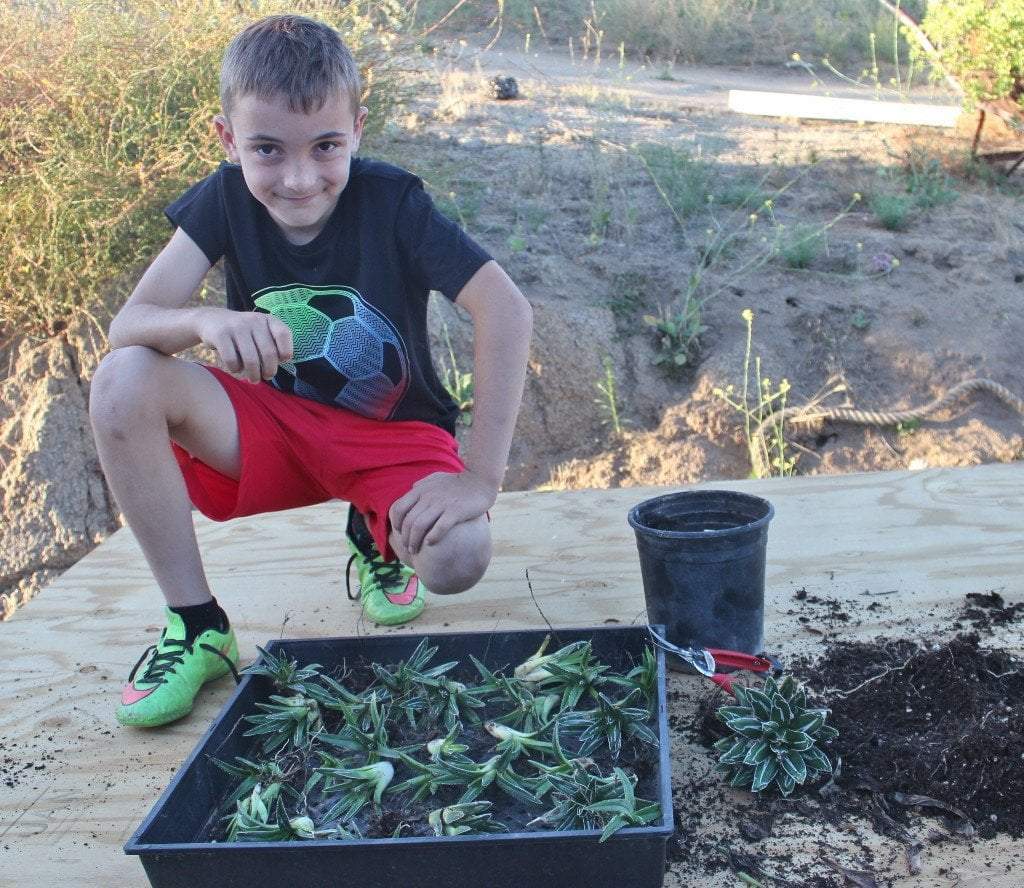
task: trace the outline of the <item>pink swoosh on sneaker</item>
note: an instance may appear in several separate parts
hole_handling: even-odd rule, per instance
[[[154,691],[156,687],[145,690],[139,690],[131,684],[126,684],[122,690],[121,701],[123,705],[131,705],[146,697]]]
[[[409,605],[415,600],[418,589],[418,578],[414,575],[410,579],[402,593],[392,594],[385,593],[385,597],[393,604],[398,605]]]

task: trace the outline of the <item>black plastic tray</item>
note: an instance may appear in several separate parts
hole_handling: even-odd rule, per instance
[[[248,725],[241,720],[273,692],[269,678],[247,675],[123,850],[139,856],[153,888],[196,888],[213,884],[220,888],[455,888],[541,888],[545,886],[602,888],[658,888],[663,884],[667,841],[673,832],[664,654],[657,649],[658,673],[657,731],[660,743],[654,784],[662,812],[661,824],[623,829],[601,844],[598,831],[539,831],[480,835],[282,842],[208,842],[204,838],[211,814],[231,790],[232,778],[208,761],[211,755],[228,762],[250,750],[253,740],[242,736]],[[374,662],[393,663],[408,658],[423,635],[389,635],[376,637],[274,640],[267,645],[269,652],[329,668],[362,657]],[[535,653],[547,631],[527,631],[430,634],[430,644],[439,648],[436,662],[467,659],[471,652],[491,668],[513,667]],[[646,626],[555,630],[551,649],[581,639],[591,639],[596,658],[614,664],[628,654],[638,663],[648,638]]]

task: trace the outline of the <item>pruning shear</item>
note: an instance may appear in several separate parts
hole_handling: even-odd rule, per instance
[[[769,672],[781,669],[781,664],[772,658],[750,655],[734,651],[721,649],[677,646],[661,636],[648,625],[648,631],[655,645],[662,650],[677,655],[702,675],[730,694],[734,696],[732,676],[725,674],[721,674],[716,671],[722,667],[736,668],[754,672]]]

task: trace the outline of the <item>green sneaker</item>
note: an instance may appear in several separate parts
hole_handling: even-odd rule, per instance
[[[351,555],[346,570],[346,587],[349,600],[361,600],[363,611],[369,620],[382,625],[399,625],[415,619],[424,610],[426,590],[412,568],[397,560],[385,561],[361,519],[354,509],[350,512],[347,540]],[[356,594],[352,592],[350,580],[352,564],[356,564],[359,585]]]
[[[224,632],[214,629],[204,630],[191,645],[185,643],[186,631],[182,618],[167,607],[165,611],[167,623],[158,644],[147,649],[131,671],[128,682],[122,690],[121,701],[116,713],[117,720],[125,726],[154,727],[180,719],[192,710],[195,696],[203,684],[231,672],[238,681],[237,667],[239,656],[235,635],[230,627]],[[140,667],[149,656],[144,670],[137,677]]]

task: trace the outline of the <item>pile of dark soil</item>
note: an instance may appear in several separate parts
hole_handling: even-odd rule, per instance
[[[1006,626],[1024,616],[1024,602],[1008,606],[998,592],[993,591],[988,593],[970,593],[966,595],[967,602],[958,616],[957,628],[961,628],[964,622],[968,622],[975,629],[990,634],[998,627]]]
[[[798,669],[818,687],[828,688],[823,697],[832,711],[829,721],[841,734],[828,751],[841,761],[840,773],[833,783],[838,787],[881,794],[889,815],[899,820],[892,807],[924,807],[953,817],[960,832],[976,829],[983,838],[1001,831],[1016,837],[1024,836],[1024,712],[1024,663],[1007,652],[980,648],[978,633],[962,634],[947,643],[921,647],[909,641],[831,644],[822,660]]]
[[[676,713],[669,723],[681,742],[708,748],[708,765],[673,781],[678,829],[669,846],[670,866],[686,867],[686,873],[730,871],[758,878],[764,885],[825,886],[890,886],[889,867],[916,874],[928,844],[1005,834],[1019,839],[1024,832],[1024,660],[995,645],[1024,618],[1024,604],[1008,605],[997,592],[971,594],[950,620],[950,634],[917,641],[880,638],[865,643],[822,638],[820,653],[786,662],[790,671],[806,685],[818,705],[832,709],[828,721],[840,734],[825,750],[838,767],[831,780],[800,788],[788,799],[773,791],[756,795],[727,790],[709,766],[716,754],[709,747],[726,732],[715,711],[730,700],[721,692],[701,693],[695,721]],[[801,831],[822,850],[815,864],[771,844],[772,838]],[[801,592],[795,597],[817,625],[838,609],[832,601]],[[904,851],[887,863],[879,861],[870,832],[893,839]],[[731,828],[710,833],[700,809],[715,809]],[[827,855],[830,836],[848,839],[845,854]]]

